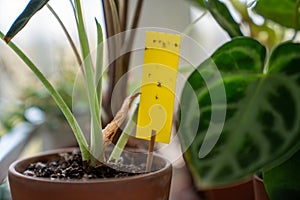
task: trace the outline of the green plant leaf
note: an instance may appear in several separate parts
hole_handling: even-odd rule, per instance
[[[300,181],[299,183],[300,175],[299,169],[300,163],[300,151],[299,151],[293,155],[290,159],[278,166],[270,170],[266,171],[264,171],[263,176],[263,181],[269,197],[273,200],[281,200],[283,199],[296,200],[300,199]]]
[[[217,0],[207,0],[206,2],[206,6],[209,11],[210,11],[214,18],[219,24],[230,36],[230,37],[243,36],[243,35],[240,29],[239,24],[237,24],[231,15],[230,11],[228,9],[225,4]]]
[[[300,2],[297,0],[259,0],[254,8],[255,11],[262,16],[267,19],[269,19],[282,25],[290,28],[294,28],[298,30],[300,29],[300,20],[299,16],[300,12],[299,5]]]
[[[28,4],[24,10],[15,21],[7,33],[4,39],[7,43],[21,30],[22,30],[34,14],[39,10],[45,5],[47,4],[49,0],[31,0]]]
[[[204,76],[213,78],[214,74],[209,68],[210,65],[216,65],[222,74],[229,73],[261,73],[265,62],[266,48],[262,46],[259,42],[250,38],[244,37],[238,37],[230,42],[225,44],[215,51],[213,57],[214,59],[212,64],[212,59],[208,59],[202,63],[195,72],[191,74],[188,80],[192,88],[197,92],[205,87],[205,83],[202,77]]]
[[[102,104],[102,85],[103,67],[103,37],[102,28],[99,22],[98,22],[96,18],[95,21],[97,29],[97,54],[96,61],[95,80],[95,84],[97,87],[97,94],[100,107]],[[99,115],[101,116],[101,111],[100,109]]]
[[[245,37],[238,37],[230,42],[225,44],[215,51],[212,57],[215,63],[218,68],[223,74],[228,73],[243,73],[250,74],[248,73],[254,74],[261,73],[263,70],[265,61],[266,53],[266,48],[257,41],[253,39]]]
[[[100,78],[95,75],[92,61],[90,53],[88,38],[86,32],[81,5],[81,0],[74,0],[77,17],[77,29],[79,37],[80,44],[83,61],[84,70],[85,74],[84,73],[88,92],[88,99],[90,108],[91,118],[91,134],[90,139],[91,137],[91,151],[92,157],[90,165],[95,166],[98,161],[103,161],[103,146],[102,131],[100,115],[100,107],[97,92],[96,78]],[[100,33],[98,33],[99,38],[100,37]]]
[[[189,108],[188,97],[185,90],[191,85],[195,90],[200,108],[200,118],[185,119],[181,118],[180,126],[186,127],[198,125],[198,130],[196,136],[185,153],[185,157],[196,182],[200,187],[206,187],[229,184],[250,177],[258,170],[264,167],[269,168],[284,161],[300,148],[300,126],[298,122],[300,117],[300,44],[286,43],[279,46],[272,52],[268,62],[268,68],[264,68],[266,51],[264,47],[256,41],[250,38],[236,38],[221,47],[192,74],[185,85],[181,99],[181,106]],[[222,75],[222,80],[214,80],[212,75],[213,84],[208,87],[203,82],[203,75],[207,77],[207,70],[215,64]],[[216,138],[217,133],[213,130],[207,133],[210,125],[215,126],[221,123],[218,118],[214,119],[211,118],[213,112],[226,113],[225,123],[220,137]],[[222,101],[211,102],[211,94],[218,93],[219,89],[224,83],[227,104]],[[194,134],[184,130],[179,132],[184,150],[189,145],[186,141]],[[201,151],[203,145],[210,142],[217,138],[217,144],[206,156]],[[193,116],[197,114],[189,113]]]
[[[112,152],[110,156],[109,161],[113,161],[117,162],[119,159],[127,143],[129,138],[133,132],[137,122],[138,112],[138,104],[130,117],[124,129],[121,134],[120,138],[118,139],[117,143]]]

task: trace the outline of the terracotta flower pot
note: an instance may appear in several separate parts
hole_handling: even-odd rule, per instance
[[[203,191],[204,195],[207,200],[254,200],[254,193],[253,188],[252,179],[251,179],[243,182],[227,186],[222,187],[218,187],[210,189],[208,189]]]
[[[267,192],[266,192],[264,184],[262,179],[259,177],[255,175],[253,179],[253,184],[254,190],[255,200],[269,200],[269,198]]]
[[[138,200],[145,200],[168,199],[169,195],[172,173],[172,166],[168,161],[158,156],[154,156],[153,163],[161,168],[157,171],[125,178],[109,179],[77,180],[52,180],[44,178],[36,178],[23,175],[22,173],[27,166],[31,163],[39,161],[46,161],[58,157],[58,153],[69,151],[70,150],[58,151],[54,151],[33,157],[14,162],[10,167],[8,172],[9,178],[9,182],[13,199],[16,200],[61,200],[73,200],[92,199],[119,200],[123,199]]]

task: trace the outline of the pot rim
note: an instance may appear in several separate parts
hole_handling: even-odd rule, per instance
[[[171,162],[167,159],[157,154],[153,154],[153,156],[158,158],[165,162],[164,166],[158,170],[132,176],[117,178],[108,178],[88,179],[84,180],[80,179],[52,179],[48,178],[36,177],[27,176],[21,173],[16,170],[16,166],[21,163],[32,159],[35,158],[43,157],[49,155],[54,155],[59,153],[68,152],[78,148],[64,148],[62,149],[52,150],[43,152],[37,155],[21,159],[19,159],[13,162],[9,167],[8,173],[21,179],[26,179],[34,181],[45,182],[49,182],[61,184],[63,183],[74,184],[88,184],[103,183],[116,182],[133,181],[137,179],[150,177],[154,176],[158,176],[166,171],[171,170],[172,166]]]
[[[232,188],[239,187],[241,185],[252,184],[253,180],[253,177],[251,176],[249,177],[247,177],[238,181],[227,184],[224,185],[224,184],[213,186],[207,187],[203,187],[205,188],[199,190],[224,190]],[[201,188],[201,185],[200,186]]]
[[[257,175],[255,174],[253,177],[253,179],[259,182],[263,182],[263,179]]]

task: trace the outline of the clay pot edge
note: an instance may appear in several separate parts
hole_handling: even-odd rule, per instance
[[[87,180],[66,180],[54,179],[52,180],[48,178],[34,177],[27,176],[17,171],[15,167],[20,163],[25,162],[34,158],[40,158],[44,157],[48,155],[54,155],[60,153],[68,152],[74,150],[74,148],[66,148],[62,149],[52,150],[44,152],[43,152],[37,155],[21,159],[19,159],[15,161],[10,165],[8,170],[8,174],[12,174],[22,179],[28,179],[33,181],[50,182],[62,183],[67,182],[71,184],[73,183],[76,184],[87,184],[91,183],[92,184],[100,182],[115,182],[116,180],[121,182],[122,181],[133,181],[142,177],[146,178],[144,177],[158,176],[163,173],[166,173],[163,171],[168,170],[166,171],[172,170],[172,165],[169,160],[157,154],[153,154],[155,158],[156,157],[164,161],[165,163],[164,167],[163,167],[158,170],[143,174],[136,175],[128,177],[118,178],[95,179]]]

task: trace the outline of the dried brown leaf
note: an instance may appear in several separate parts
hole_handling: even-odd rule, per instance
[[[130,108],[133,101],[140,93],[137,93],[133,95],[126,98],[123,103],[120,109],[117,113],[112,121],[105,127],[103,131],[103,135],[104,147],[108,145],[111,141],[112,142],[115,136],[118,129],[124,121],[126,118]]]

